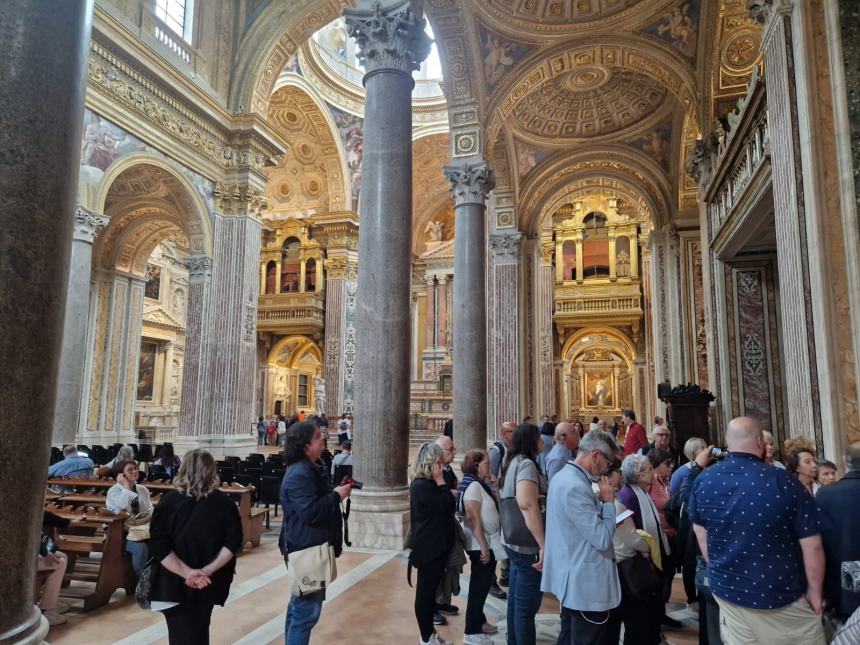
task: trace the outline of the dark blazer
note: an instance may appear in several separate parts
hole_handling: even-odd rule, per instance
[[[821,534],[826,558],[824,596],[830,606],[835,609],[837,616],[847,619],[860,605],[860,594],[843,590],[841,586],[841,562],[860,560],[860,472],[848,473],[841,481],[829,486],[820,488],[815,498],[820,514]]]
[[[243,546],[241,521],[237,507],[227,494],[217,489],[204,498],[196,500],[177,491],[167,492],[155,507],[150,526],[150,554],[159,563],[172,552],[190,567],[197,569],[204,567],[215,559],[224,546],[235,553]],[[152,600],[178,602],[189,600],[204,603],[223,605],[227,598],[235,570],[235,556],[230,562],[213,574],[210,585],[200,590],[191,589],[185,585],[183,578],[169,571],[162,565],[159,569],[153,585]]]
[[[438,486],[434,480],[422,479],[414,479],[410,486],[411,550],[410,560],[415,567],[419,568],[439,557],[447,555],[453,546],[455,537],[454,515],[455,511],[455,499],[447,485]]]
[[[342,519],[340,508],[341,499],[337,492],[333,491],[327,471],[305,459],[289,466],[283,479],[280,490],[280,500],[283,510],[283,520],[279,543],[283,555],[326,543],[332,544],[339,555],[340,548],[339,539]]]

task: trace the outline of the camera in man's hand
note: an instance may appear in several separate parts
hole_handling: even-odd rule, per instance
[[[363,487],[363,483],[355,480],[353,478],[346,476],[348,477],[344,477],[340,483],[340,486],[344,486],[348,485],[357,490],[361,490]]]

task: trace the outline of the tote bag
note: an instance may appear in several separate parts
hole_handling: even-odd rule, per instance
[[[337,576],[334,547],[325,543],[289,553],[287,559],[287,570],[292,582],[292,594],[300,597],[324,590]]]
[[[499,504],[500,522],[505,543],[511,546],[537,548],[539,545],[528,528],[515,496],[511,497],[501,498]],[[522,462],[520,461],[511,475],[515,483],[519,468]]]

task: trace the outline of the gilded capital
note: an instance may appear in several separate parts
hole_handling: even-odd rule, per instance
[[[98,232],[108,224],[109,220],[106,216],[97,213],[78,205],[75,213],[74,240],[92,244]]]
[[[429,55],[432,41],[424,31],[426,23],[424,19],[415,15],[408,0],[384,9],[381,2],[375,2],[370,10],[345,9],[343,13],[350,36],[355,39],[359,49],[358,60],[368,73],[383,69],[399,70],[408,74],[420,68],[420,64]]]
[[[466,204],[479,204],[483,205],[489,193],[495,186],[495,180],[494,175],[484,160],[472,158],[473,159],[457,159],[443,168],[444,173],[450,182],[455,201],[455,206]]]

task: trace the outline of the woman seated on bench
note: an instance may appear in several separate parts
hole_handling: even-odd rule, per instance
[[[134,461],[134,452],[132,447],[128,445],[123,445],[119,450],[115,458],[106,464],[101,466],[96,469],[96,475],[100,478],[111,476],[114,477],[118,474],[118,470],[114,470],[125,462]]]
[[[127,534],[125,544],[125,551],[131,555],[134,572],[139,575],[147,561],[149,556],[148,542],[149,538],[149,524],[153,508],[148,489],[141,485],[137,484],[139,473],[137,464],[132,461],[126,461],[117,465],[117,483],[108,490],[106,498],[106,507],[112,512],[117,514],[123,512],[128,513],[129,517],[126,521]]]

